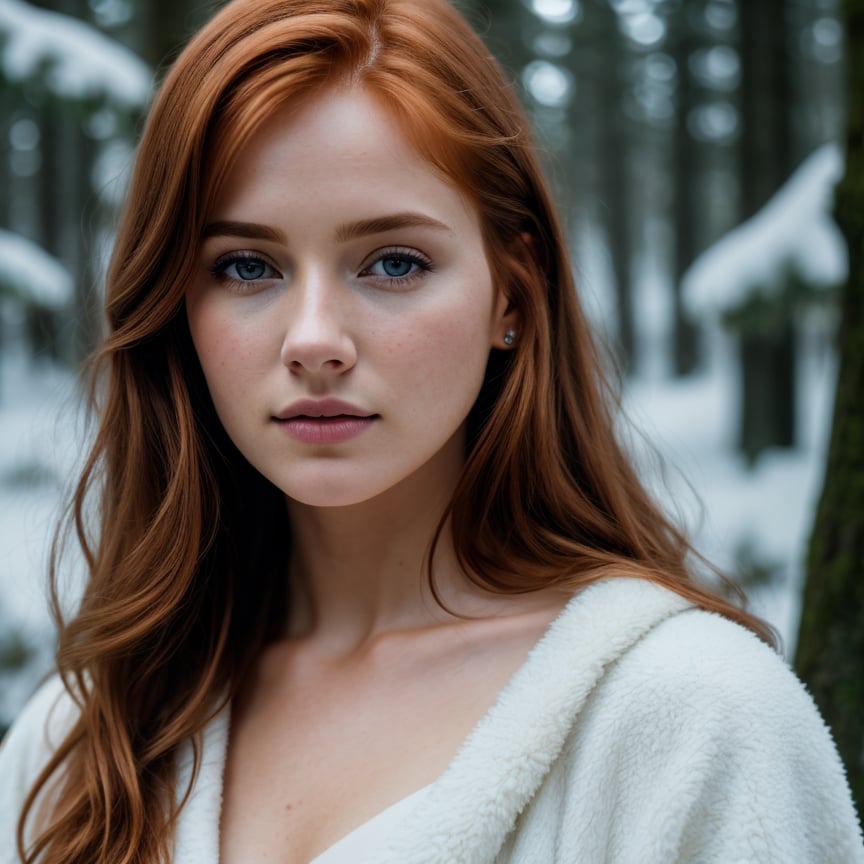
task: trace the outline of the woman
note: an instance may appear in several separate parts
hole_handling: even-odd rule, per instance
[[[48,862],[477,862],[864,861],[858,828],[834,746],[807,694],[771,649],[766,626],[697,584],[689,570],[693,551],[652,502],[616,443],[598,359],[573,289],[563,240],[517,102],[478,39],[444,0],[239,0],[224,9],[190,44],[171,70],[148,121],[108,277],[109,336],[101,351],[100,430],[73,509],[91,574],[79,612],[61,627],[57,677],[42,687],[13,729],[0,757],[3,859]],[[84,511],[90,492],[98,497],[100,525],[91,537]]]

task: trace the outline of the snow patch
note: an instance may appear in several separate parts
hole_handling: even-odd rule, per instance
[[[66,306],[72,301],[74,290],[74,281],[71,275],[59,262],[38,246],[22,236],[0,229],[0,285],[8,287],[18,296],[33,305],[58,309]]]
[[[807,158],[773,197],[757,214],[731,231],[698,257],[683,276],[682,287],[685,302],[691,314],[695,317],[737,307],[746,300],[756,286],[768,291],[779,288],[785,272],[794,271],[809,283],[821,287],[835,286],[844,282],[848,271],[848,255],[844,239],[832,216],[833,190],[843,173],[843,157],[837,144],[831,143],[820,147]]]
[[[730,365],[733,361],[731,344],[720,340],[715,343],[709,368],[696,376],[662,381],[635,378],[628,381],[622,402],[631,425],[623,424],[622,433],[642,478],[664,510],[682,526],[698,552],[735,578],[745,577],[741,567],[750,564],[770,572],[771,578],[760,584],[745,585],[754,612],[778,628],[788,657],[796,643],[808,542],[823,481],[836,377],[836,357],[805,349],[799,354],[801,411],[810,420],[798,448],[765,450],[751,467],[734,447],[740,402]]]
[[[149,104],[153,86],[153,73],[146,63],[129,50],[82,21],[70,16],[33,7],[21,0],[2,0],[0,6],[0,71],[10,80],[21,81],[31,79],[43,66],[47,68],[43,83],[59,97],[81,99],[104,96],[122,106],[138,109]]]

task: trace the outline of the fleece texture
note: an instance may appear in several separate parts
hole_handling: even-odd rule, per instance
[[[780,864],[864,864],[864,845],[837,750],[809,695],[781,658],[746,630],[719,616],[693,608],[675,594],[641,580],[611,579],[580,591],[552,624],[444,772],[394,827],[390,847],[363,864]],[[0,864],[16,864],[14,830],[23,795],[73,712],[68,698],[55,678],[40,690],[22,714],[0,750]],[[201,768],[177,828],[173,864],[217,864],[219,855],[219,820],[229,721],[227,708],[204,730]],[[191,745],[181,757],[177,788],[185,789],[192,767]]]

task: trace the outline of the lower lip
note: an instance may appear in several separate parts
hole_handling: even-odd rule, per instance
[[[360,435],[375,422],[376,417],[360,417],[338,416],[317,418],[301,417],[277,421],[287,434],[292,438],[303,443],[312,444],[339,444],[350,440]]]

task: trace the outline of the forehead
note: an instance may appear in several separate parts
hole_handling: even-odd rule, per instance
[[[454,183],[423,157],[409,141],[398,118],[384,103],[362,88],[331,88],[295,106],[279,109],[258,128],[243,146],[219,189],[214,209],[221,218],[226,209],[261,205],[270,208],[289,205],[295,209],[332,200],[334,207],[386,204],[388,209],[417,209],[419,201],[427,208],[477,222],[476,210]]]

